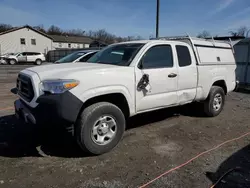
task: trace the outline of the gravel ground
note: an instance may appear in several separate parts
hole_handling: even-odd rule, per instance
[[[43,133],[39,132],[35,126],[25,125],[17,121],[13,115],[13,110],[8,108],[12,106],[15,98],[9,91],[16,83],[3,81],[0,85],[0,107],[5,110],[0,110],[0,187],[23,188],[34,187],[38,188],[43,187],[64,188],[68,187],[81,188],[95,187],[105,188],[128,187],[137,187],[142,185],[168,170],[185,162],[198,154],[207,150],[225,141],[242,135],[250,130],[250,93],[230,93],[227,97],[225,109],[218,117],[212,118],[202,117],[197,109],[191,105],[148,113],[135,117],[128,122],[128,128],[122,141],[112,152],[99,156],[88,156],[79,149],[70,135],[56,125],[49,132]],[[218,187],[250,187],[249,181],[250,157],[250,135],[235,141],[231,142],[198,158],[185,166],[162,177],[147,187],[190,187],[194,188],[209,187],[231,168],[241,167],[239,171],[234,171],[225,177]]]

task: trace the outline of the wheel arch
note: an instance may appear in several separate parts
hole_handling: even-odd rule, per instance
[[[125,96],[121,93],[112,93],[108,94],[105,94],[96,96],[91,98],[84,102],[83,106],[81,111],[85,108],[93,104],[100,102],[108,102],[115,105],[120,108],[126,118],[128,118],[130,115],[130,111],[128,103]]]
[[[99,102],[109,102],[119,107],[123,112],[125,116],[125,117],[129,117],[135,114],[135,106],[133,101],[134,101],[127,88],[126,88],[122,86],[111,86],[107,87],[98,88],[90,90],[89,90],[85,92],[81,95],[80,99],[83,103],[83,105],[81,111],[88,106],[94,103]]]
[[[212,86],[217,86],[221,87],[224,91],[225,94],[227,94],[227,92],[228,92],[226,83],[224,79],[220,79],[222,80],[218,80],[213,83]]]

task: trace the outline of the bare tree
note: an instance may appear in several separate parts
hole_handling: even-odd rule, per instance
[[[153,34],[150,34],[149,37],[149,39],[151,39],[155,38]]]
[[[96,40],[102,41],[103,42],[109,44],[113,43],[117,41],[117,37],[115,35],[111,34],[104,29],[101,29],[96,31],[90,30],[86,35]]]
[[[236,37],[237,36],[242,36],[242,37],[246,36],[248,29],[246,26],[244,26],[240,27],[237,31],[231,31],[229,32],[232,36]]]
[[[51,25],[47,31],[48,34],[55,35],[62,35],[64,33],[62,29],[54,25],[52,25],[52,27]]]
[[[43,25],[39,25],[37,26],[33,26],[33,28],[44,33],[48,33],[47,32]]]
[[[74,29],[70,30],[65,32],[65,33],[70,36],[84,36],[85,32],[84,30],[80,29]]]
[[[126,41],[130,41],[141,40],[144,38],[138,35],[136,36],[129,36],[123,39]]]
[[[14,27],[8,24],[0,24],[0,33],[3,32],[7,31],[13,28]]]
[[[208,31],[204,30],[204,31],[198,34],[197,37],[200,38],[206,38],[211,37],[210,33]]]

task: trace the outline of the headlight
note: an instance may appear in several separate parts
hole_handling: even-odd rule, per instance
[[[45,80],[40,83],[40,90],[44,92],[48,92],[53,94],[57,94],[64,93],[64,92],[69,90],[75,87],[79,84],[79,81],[75,80]]]

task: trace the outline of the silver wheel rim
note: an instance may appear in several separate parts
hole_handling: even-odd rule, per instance
[[[10,64],[13,65],[15,64],[15,61],[14,60],[10,60]]]
[[[114,138],[116,134],[117,130],[117,124],[114,118],[106,115],[107,116],[102,116],[95,122],[91,132],[91,137],[94,142],[99,145],[106,145],[111,142]]]
[[[213,108],[215,111],[219,111],[221,109],[222,103],[222,98],[221,93],[220,95],[219,93],[215,95],[213,102]]]
[[[38,59],[36,63],[38,64],[36,65],[38,65],[42,64],[41,63],[40,59],[39,61]]]

